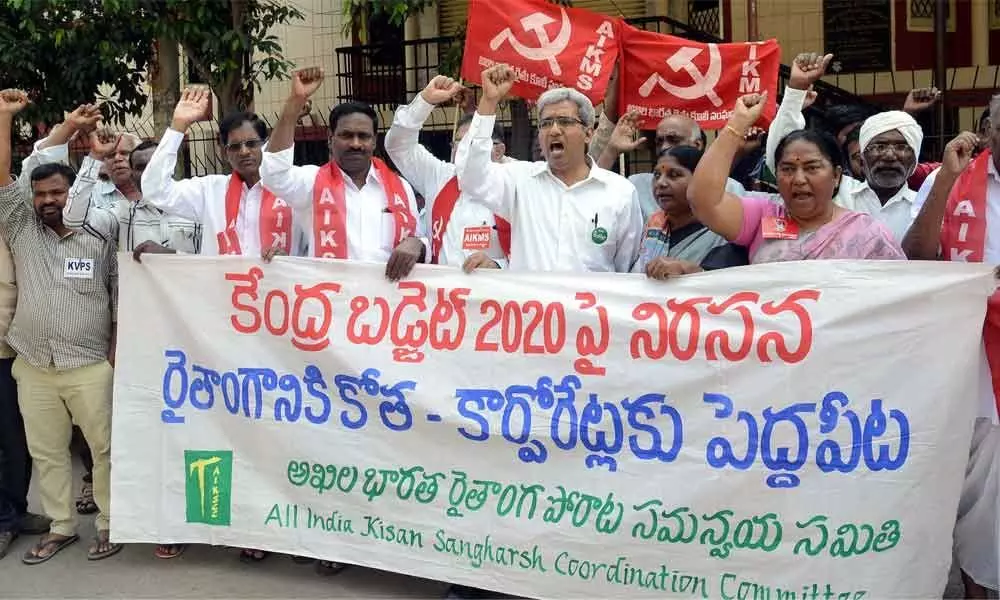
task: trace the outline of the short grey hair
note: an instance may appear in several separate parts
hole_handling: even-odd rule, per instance
[[[989,108],[989,113],[991,121],[993,124],[1000,123],[1000,94],[996,94],[991,97]]]
[[[595,122],[595,110],[591,101],[583,94],[576,89],[561,87],[548,90],[541,95],[537,102],[537,106],[539,117],[546,106],[565,101],[571,101],[577,105],[580,118],[588,128],[593,126]]]

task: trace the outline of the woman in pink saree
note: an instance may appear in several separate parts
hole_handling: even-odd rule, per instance
[[[781,200],[758,197],[741,198],[725,192],[726,176],[745,133],[758,120],[764,105],[764,95],[750,95],[739,98],[729,122],[703,156],[689,183],[687,194],[696,217],[706,226],[729,241],[748,248],[751,263],[825,259],[906,259],[900,248],[886,228],[869,215],[850,211],[834,204],[834,198],[842,176],[840,148],[832,137],[817,130],[800,130],[786,136],[776,148],[776,178]]]

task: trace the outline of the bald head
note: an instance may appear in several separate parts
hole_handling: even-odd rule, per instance
[[[688,117],[680,115],[669,115],[660,121],[656,130],[656,145],[657,153],[676,146],[691,146],[704,150],[703,134],[697,123]]]

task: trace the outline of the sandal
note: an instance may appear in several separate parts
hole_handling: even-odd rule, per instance
[[[18,537],[18,532],[11,530],[0,532],[0,559],[5,557],[13,543]]]
[[[84,480],[80,495],[76,501],[76,509],[78,514],[85,515],[96,513],[98,509],[93,496],[93,483]]]
[[[100,530],[94,540],[95,544],[88,550],[88,560],[93,561],[101,560],[112,556],[123,550],[123,544],[110,543],[110,534],[108,530]],[[102,547],[106,548],[103,550],[99,549]]]
[[[316,562],[315,570],[319,575],[328,576],[336,575],[346,569],[348,565],[331,561],[321,560]]]
[[[257,563],[267,558],[270,553],[266,551],[253,549],[242,549],[239,556],[239,560],[244,563],[250,564]]]
[[[41,537],[39,542],[22,557],[22,563],[29,565],[33,565],[40,564],[49,560],[63,549],[79,540],[79,536],[75,535],[69,536],[61,536],[50,533]],[[47,555],[42,553],[48,551]]]
[[[187,549],[187,544],[164,544],[158,546],[154,551],[154,557],[161,559],[170,559],[180,557]]]

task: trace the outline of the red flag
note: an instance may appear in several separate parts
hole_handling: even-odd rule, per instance
[[[612,17],[581,9],[567,8],[542,0],[470,0],[468,11],[469,17],[461,73],[465,80],[481,84],[481,71],[496,63],[507,63],[514,69],[517,79],[512,88],[512,94],[528,100],[535,100],[547,89],[563,86],[577,88],[596,104],[603,98],[619,49],[617,28]]]
[[[621,70],[619,104],[623,113],[634,109],[638,110],[644,127],[651,128],[662,118],[671,114],[682,114],[690,117],[707,129],[718,129],[725,126],[739,97],[746,94],[767,92],[768,98],[762,119],[768,123],[775,116],[780,56],[780,48],[776,40],[752,43],[703,44],[677,37],[641,30],[622,23],[620,31],[623,64],[629,67]]]

